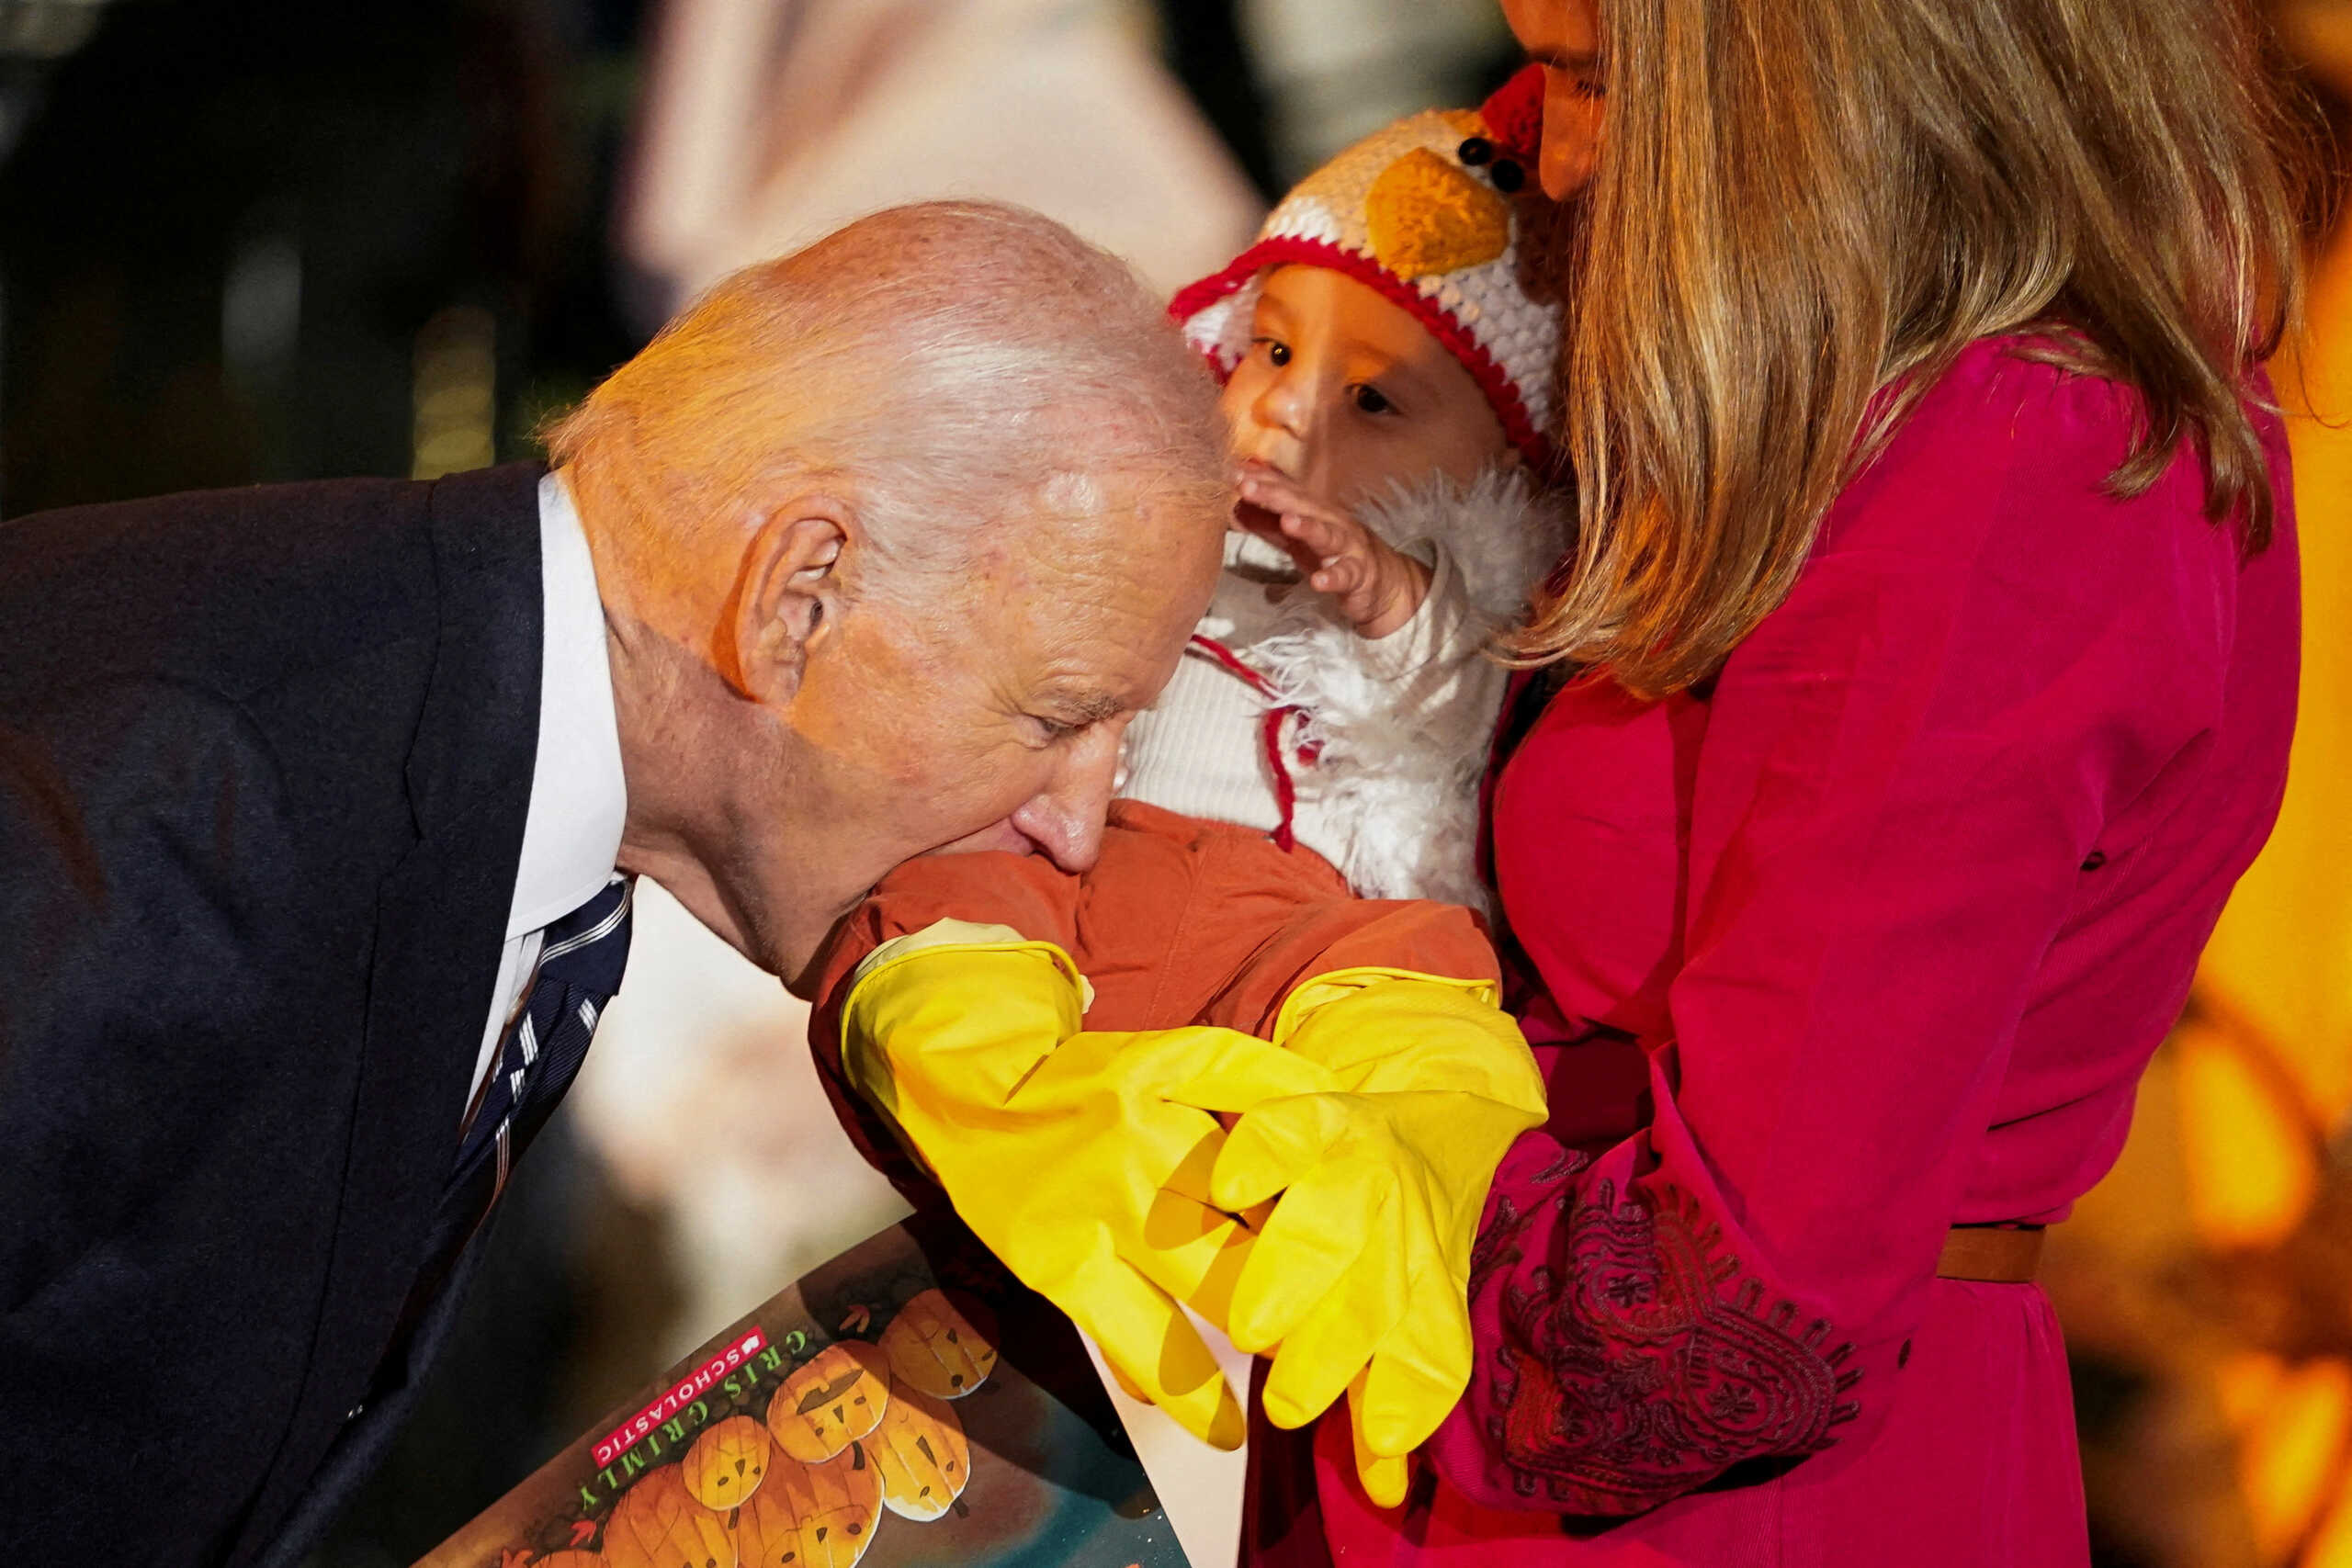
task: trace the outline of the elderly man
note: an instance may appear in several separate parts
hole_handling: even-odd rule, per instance
[[[0,535],[0,1427],[16,1438],[0,1478],[0,1528],[21,1561],[292,1562],[383,1450],[454,1312],[481,1219],[575,1069],[623,968],[631,877],[650,874],[758,964],[794,977],[833,921],[896,862],[940,847],[1020,848],[1081,868],[1093,857],[1125,722],[1165,682],[1212,587],[1225,509],[1222,448],[1205,381],[1125,269],[1040,218],[981,205],[894,209],[720,284],[555,432],[553,473],[519,466],[423,484],[357,481],[192,495],[25,517]]]

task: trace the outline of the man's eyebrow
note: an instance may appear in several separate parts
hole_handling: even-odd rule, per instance
[[[1057,716],[1076,724],[1090,724],[1112,718],[1125,711],[1128,705],[1118,696],[1098,689],[1057,693],[1049,700]]]

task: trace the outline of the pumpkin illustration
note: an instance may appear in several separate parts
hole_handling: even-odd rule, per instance
[[[844,1454],[826,1462],[808,1466],[780,1456],[773,1470],[770,1485],[754,1498],[754,1505],[771,1495],[789,1512],[797,1556],[789,1568],[852,1568],[873,1540],[881,1510],[883,1481],[862,1442],[854,1444]],[[760,1559],[763,1568],[776,1568],[783,1559],[773,1552]]]
[[[766,1413],[767,1425],[786,1454],[806,1463],[820,1463],[842,1452],[854,1440],[874,1430],[888,1401],[888,1363],[877,1347],[856,1341],[836,1341],[795,1371],[774,1394]]]
[[[784,1481],[762,1489],[727,1517],[727,1526],[734,1540],[739,1568],[798,1568],[802,1548],[799,1516]],[[786,1458],[777,1462],[790,1469],[799,1469],[798,1462]]]
[[[880,1343],[897,1380],[935,1398],[956,1399],[971,1393],[983,1382],[997,1361],[998,1352],[990,1338],[940,1290],[933,1287],[911,1298],[881,1336]]]
[[[621,1496],[606,1523],[602,1554],[608,1568],[737,1568],[734,1544],[720,1517],[699,1506],[687,1491],[681,1465],[672,1464],[646,1472]]]
[[[754,1416],[737,1415],[716,1423],[698,1437],[681,1463],[686,1490],[696,1501],[722,1515],[743,1502],[759,1487],[772,1457],[772,1440],[765,1426]]]
[[[528,1568],[605,1568],[605,1559],[596,1551],[576,1549],[564,1549],[534,1560],[528,1564]]]
[[[882,1483],[884,1503],[891,1511],[910,1519],[925,1520],[938,1518],[956,1501],[969,1479],[969,1445],[952,1405],[903,1383],[897,1383],[870,1445]]]

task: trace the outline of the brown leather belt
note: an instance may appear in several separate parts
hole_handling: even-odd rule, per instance
[[[1956,1226],[1948,1233],[1936,1272],[1939,1278],[1981,1282],[2028,1283],[2036,1279],[2046,1234],[2043,1226]]]

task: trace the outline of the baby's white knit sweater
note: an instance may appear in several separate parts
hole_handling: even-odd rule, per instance
[[[1129,727],[1122,795],[1181,813],[1272,830],[1282,817],[1263,729],[1270,708],[1295,705],[1277,743],[1296,793],[1293,829],[1299,841],[1332,862],[1361,897],[1428,899],[1486,908],[1488,900],[1476,874],[1477,787],[1508,676],[1486,650],[1559,553],[1566,530],[1558,507],[1514,469],[1496,468],[1467,487],[1442,480],[1390,495],[1359,513],[1375,534],[1431,567],[1430,589],[1416,615],[1389,637],[1367,640],[1336,617],[1326,596],[1306,590],[1286,553],[1255,536],[1234,533],[1210,609],[1196,630],[1263,678],[1273,697],[1203,652],[1189,653],[1159,700]]]

